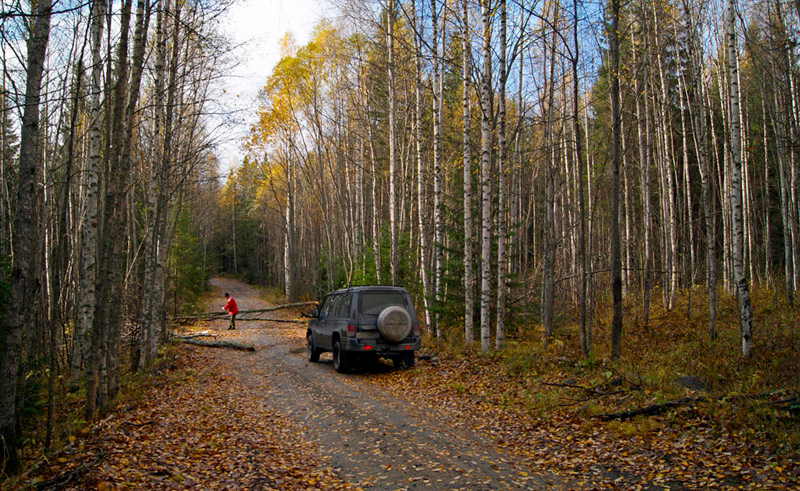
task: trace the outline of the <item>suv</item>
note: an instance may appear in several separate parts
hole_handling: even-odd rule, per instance
[[[414,365],[414,351],[420,348],[420,327],[410,295],[405,288],[384,286],[359,286],[335,291],[327,295],[318,309],[314,309],[306,331],[308,361],[317,362],[322,352],[333,351],[333,368],[341,374],[354,366],[356,361],[366,358],[391,358],[395,364],[404,363],[408,368]]]

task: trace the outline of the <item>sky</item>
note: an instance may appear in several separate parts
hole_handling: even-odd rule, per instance
[[[280,56],[279,42],[287,32],[291,32],[300,46],[307,43],[313,28],[325,15],[325,9],[319,0],[238,0],[230,9],[222,20],[221,27],[237,47],[233,55],[241,62],[225,78],[225,91],[220,102],[223,107],[236,111],[223,139],[216,152],[223,174],[242,161],[241,138],[246,135],[255,118],[258,105],[257,96]]]

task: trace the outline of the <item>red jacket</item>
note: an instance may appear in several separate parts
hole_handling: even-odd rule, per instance
[[[223,309],[227,311],[229,315],[237,314],[238,312],[238,308],[235,300],[233,296],[229,296],[227,301]]]

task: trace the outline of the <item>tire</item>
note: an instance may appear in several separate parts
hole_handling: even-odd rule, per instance
[[[406,368],[410,368],[414,367],[415,361],[415,355],[413,351],[401,354],[399,358],[400,362],[405,365]]]
[[[381,311],[377,319],[378,330],[383,337],[391,342],[399,342],[408,337],[411,331],[411,320],[409,315],[405,308],[398,306],[389,306]]]
[[[318,362],[320,357],[320,353],[319,349],[315,345],[313,340],[313,336],[310,331],[307,335],[307,345],[306,349],[307,355],[307,359],[311,362]]]
[[[333,366],[337,373],[343,373],[348,371],[350,367],[350,360],[347,352],[345,352],[342,348],[340,341],[337,340],[334,344],[333,349]]]

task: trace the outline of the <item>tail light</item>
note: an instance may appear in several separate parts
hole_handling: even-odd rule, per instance
[[[349,324],[347,327],[347,336],[350,337],[355,337],[356,335],[356,326],[353,324]]]
[[[416,337],[420,337],[421,333],[420,326],[419,322],[413,324],[413,335]]]

